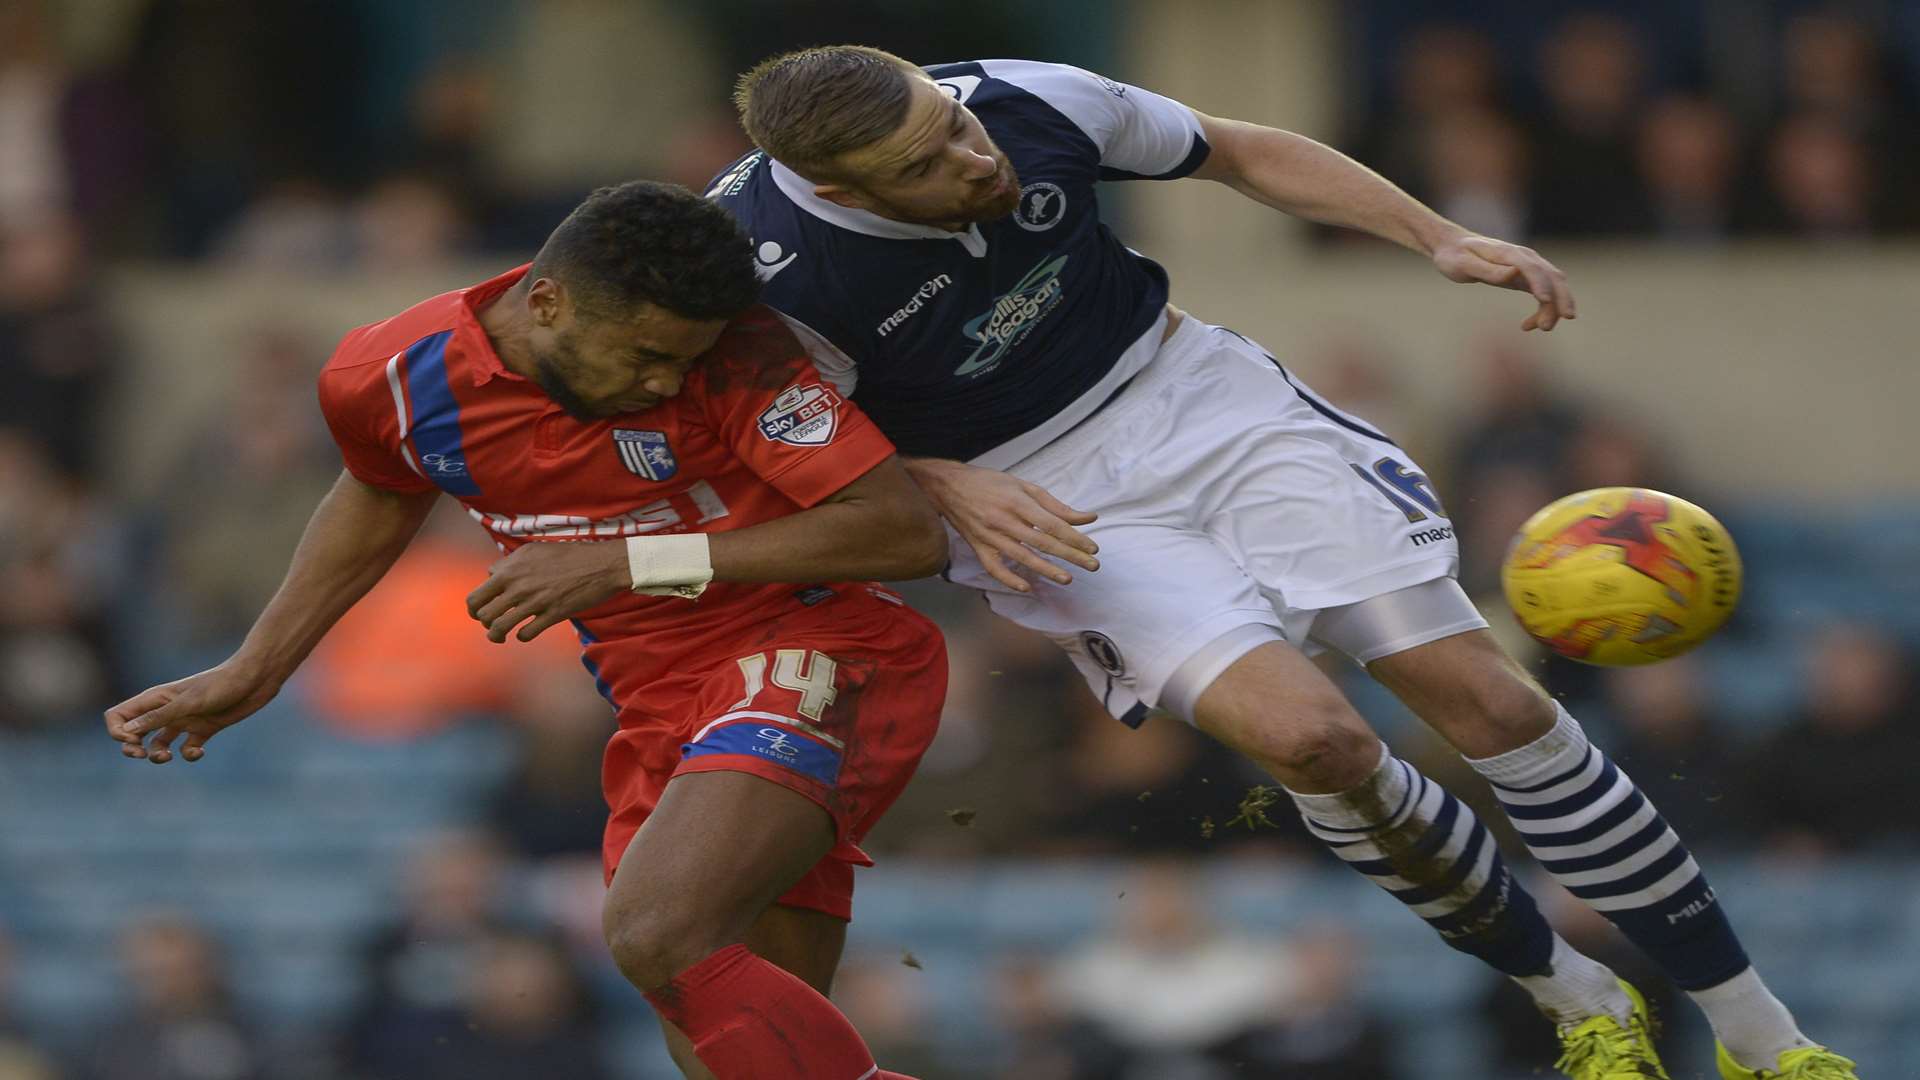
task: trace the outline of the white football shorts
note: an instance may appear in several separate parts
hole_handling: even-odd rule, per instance
[[[1067,587],[1036,579],[1033,594],[1019,594],[996,583],[956,535],[948,579],[984,592],[994,612],[1049,637],[1066,650],[1109,712],[1136,726],[1155,705],[1191,718],[1192,701],[1235,660],[1266,641],[1284,640],[1313,655],[1334,646],[1361,663],[1486,624],[1452,582],[1459,559],[1450,522],[1420,468],[1386,436],[1314,395],[1259,346],[1231,331],[1188,316],[1147,365],[1108,404],[1068,433],[1007,470],[1100,519],[1082,530],[1099,544],[1100,571],[1078,571]],[[1369,604],[1371,617],[1344,619],[1349,632],[1327,639],[1313,633],[1317,615],[1391,594],[1400,599]],[[1392,627],[1390,640],[1355,639],[1352,627]],[[1177,671],[1176,700],[1165,700]]]

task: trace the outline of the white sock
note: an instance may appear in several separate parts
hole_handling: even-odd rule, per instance
[[[1781,1052],[1815,1044],[1800,1032],[1789,1010],[1767,989],[1754,968],[1748,967],[1745,971],[1722,983],[1704,990],[1687,992],[1704,1012],[1715,1035],[1737,1062],[1749,1069],[1776,1069]]]
[[[1550,974],[1535,976],[1512,976],[1513,980],[1530,994],[1541,1011],[1557,1025],[1577,1024],[1598,1015],[1610,1015],[1625,1024],[1631,1014],[1632,1004],[1612,971],[1604,965],[1581,954],[1556,933],[1554,937]]]

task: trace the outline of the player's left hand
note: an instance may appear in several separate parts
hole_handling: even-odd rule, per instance
[[[1462,234],[1435,247],[1432,257],[1436,269],[1455,283],[1482,283],[1531,293],[1538,307],[1522,324],[1521,329],[1549,331],[1562,319],[1576,319],[1576,305],[1565,274],[1531,248],[1469,233]]]
[[[629,588],[631,581],[625,546],[621,541],[557,542],[526,543],[490,567],[488,580],[468,595],[467,604],[470,615],[486,627],[489,639],[502,644],[512,632],[520,641],[529,641],[557,623],[597,605]]]

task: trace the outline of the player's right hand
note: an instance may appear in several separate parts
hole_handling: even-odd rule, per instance
[[[1071,573],[1045,555],[1091,571],[1098,571],[1097,544],[1073,526],[1091,524],[1098,515],[1073,509],[1037,485],[1002,472],[939,459],[907,459],[906,467],[940,512],[971,547],[985,570],[999,583],[1017,592],[1029,593],[1033,585],[1014,568],[1019,566],[1062,585],[1071,583]]]
[[[108,735],[120,743],[123,756],[163,765],[172,759],[174,742],[184,736],[179,754],[189,762],[202,758],[205,744],[212,736],[259,710],[277,694],[280,685],[224,664],[184,679],[152,687],[108,709],[104,714]]]

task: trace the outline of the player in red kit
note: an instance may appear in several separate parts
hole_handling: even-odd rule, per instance
[[[283,585],[234,656],[211,670],[145,691],[106,712],[107,729],[130,758],[198,760],[208,739],[268,702],[331,625],[389,569],[442,493],[454,496],[506,553],[468,603],[493,640],[528,639],[571,617],[595,680],[619,716],[605,755],[607,935],[615,960],[668,1023],[676,1058],[690,1076],[852,1080],[888,1076],[826,996],[851,910],[852,865],[871,863],[856,845],[905,785],[936,728],[946,682],[944,645],[936,628],[871,579],[904,579],[937,572],[945,558],[944,531],[885,439],[817,370],[781,317],[754,305],[758,290],[749,243],[723,210],[678,187],[638,182],[595,192],[553,233],[532,264],[347,335],[319,377],[321,405],[348,467],[315,513]]]

